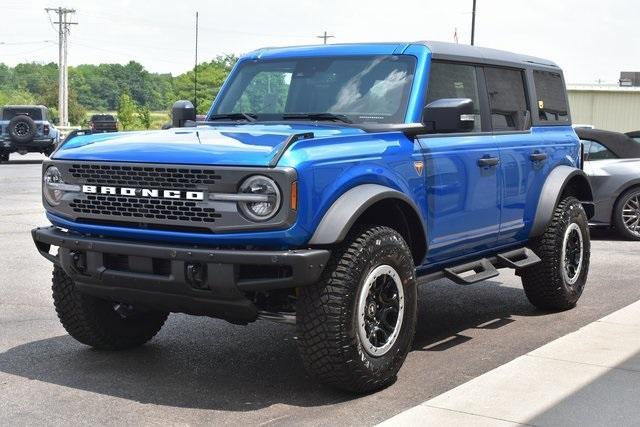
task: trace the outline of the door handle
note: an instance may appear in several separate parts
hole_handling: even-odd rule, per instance
[[[540,152],[536,151],[530,155],[530,158],[532,162],[540,162],[545,161],[548,157],[547,153],[543,152]]]
[[[499,162],[499,158],[486,155],[479,159],[478,159],[477,163],[479,167],[491,167],[496,166]]]

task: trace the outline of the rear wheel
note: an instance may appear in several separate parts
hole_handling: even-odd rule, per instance
[[[416,281],[413,260],[409,247],[396,231],[387,227],[361,228],[352,234],[341,247],[337,248],[319,283],[313,286],[301,289],[297,309],[298,343],[302,359],[308,370],[323,382],[341,389],[356,392],[368,392],[384,388],[393,382],[411,347],[415,329],[417,305]]]
[[[616,203],[614,209],[614,216],[613,221],[615,228],[619,235],[626,239],[635,240],[640,240],[640,186],[629,190],[622,194]]]
[[[522,271],[522,282],[526,295],[531,303],[541,309],[554,311],[570,309],[575,306],[583,291],[587,280],[590,258],[590,240],[587,217],[581,203],[575,197],[566,197],[556,206],[552,219],[546,228],[544,234],[532,242],[532,248],[543,262]]]
[[[165,312],[150,310],[141,310],[126,304],[120,304],[81,293],[76,289],[73,280],[60,268],[55,265],[53,275],[53,298],[57,314],[64,328],[73,338],[82,343],[102,350],[120,350],[139,346],[145,343],[158,333],[169,315]]]

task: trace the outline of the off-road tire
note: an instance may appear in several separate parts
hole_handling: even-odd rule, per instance
[[[416,280],[413,259],[409,247],[399,233],[388,227],[376,226],[359,228],[350,234],[340,246],[336,247],[319,283],[300,289],[297,309],[298,345],[301,357],[307,370],[322,382],[347,391],[365,393],[381,389],[393,383],[412,345],[415,330],[417,306]],[[357,304],[366,279],[377,267],[387,265],[395,269],[402,284],[404,303],[404,312],[396,340],[386,353],[378,357],[372,356],[364,350],[362,340],[358,333]]]
[[[158,333],[169,315],[165,312],[148,310],[144,311],[136,311],[125,317],[120,316],[115,310],[112,302],[81,293],[75,287],[73,280],[59,267],[55,265],[53,273],[52,286],[55,309],[64,328],[73,338],[82,343],[101,350],[120,350],[136,347],[145,343]]]
[[[623,209],[630,199],[637,197],[640,193],[640,187],[634,187],[624,192],[618,199],[614,206],[613,215],[613,224],[617,233],[625,239],[632,240],[640,240],[640,235],[634,234],[625,226],[623,216]]]
[[[521,272],[523,287],[529,301],[538,308],[549,311],[560,311],[574,308],[584,289],[588,274],[590,255],[590,240],[587,216],[581,203],[575,197],[565,197],[556,207],[551,220],[543,234],[532,242],[531,248],[541,258],[542,262],[526,269]],[[562,254],[565,235],[571,224],[576,224],[582,234],[582,264],[579,272],[574,275],[578,279],[572,284],[565,278],[562,272],[563,267]]]
[[[36,123],[31,117],[24,115],[19,115],[12,118],[9,122],[7,129],[7,131],[11,140],[16,143],[25,143],[33,141],[36,135],[37,129]]]

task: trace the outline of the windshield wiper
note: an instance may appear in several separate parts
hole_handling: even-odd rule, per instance
[[[208,121],[212,121],[228,119],[233,120],[245,120],[249,122],[255,122],[257,119],[257,115],[253,113],[238,112],[238,113],[214,114],[211,115],[208,119]]]
[[[297,113],[283,114],[282,118],[286,120],[291,119],[303,119],[316,120],[323,121],[321,120],[330,121],[337,121],[349,124],[354,123],[347,116],[340,114],[336,114],[325,112],[318,113]]]

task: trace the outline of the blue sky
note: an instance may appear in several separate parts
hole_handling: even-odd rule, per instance
[[[469,43],[472,0],[321,0],[206,1],[176,0],[135,1],[131,0],[0,0],[0,62],[11,64],[28,61],[44,62],[57,61],[57,34],[43,8],[61,6],[77,8],[75,19],[80,23],[71,30],[69,64],[139,61],[152,71],[178,74],[193,66],[194,13],[200,11],[200,59],[205,60],[221,53],[242,53],[258,47],[311,44],[321,42],[315,37],[326,30],[335,37],[330,42],[439,40],[452,41],[456,27],[460,43]],[[599,79],[612,83],[617,81],[620,71],[640,71],[640,9],[634,0],[586,1],[570,0],[478,0],[476,44],[548,58],[558,62],[564,69],[570,83],[594,83]]]

